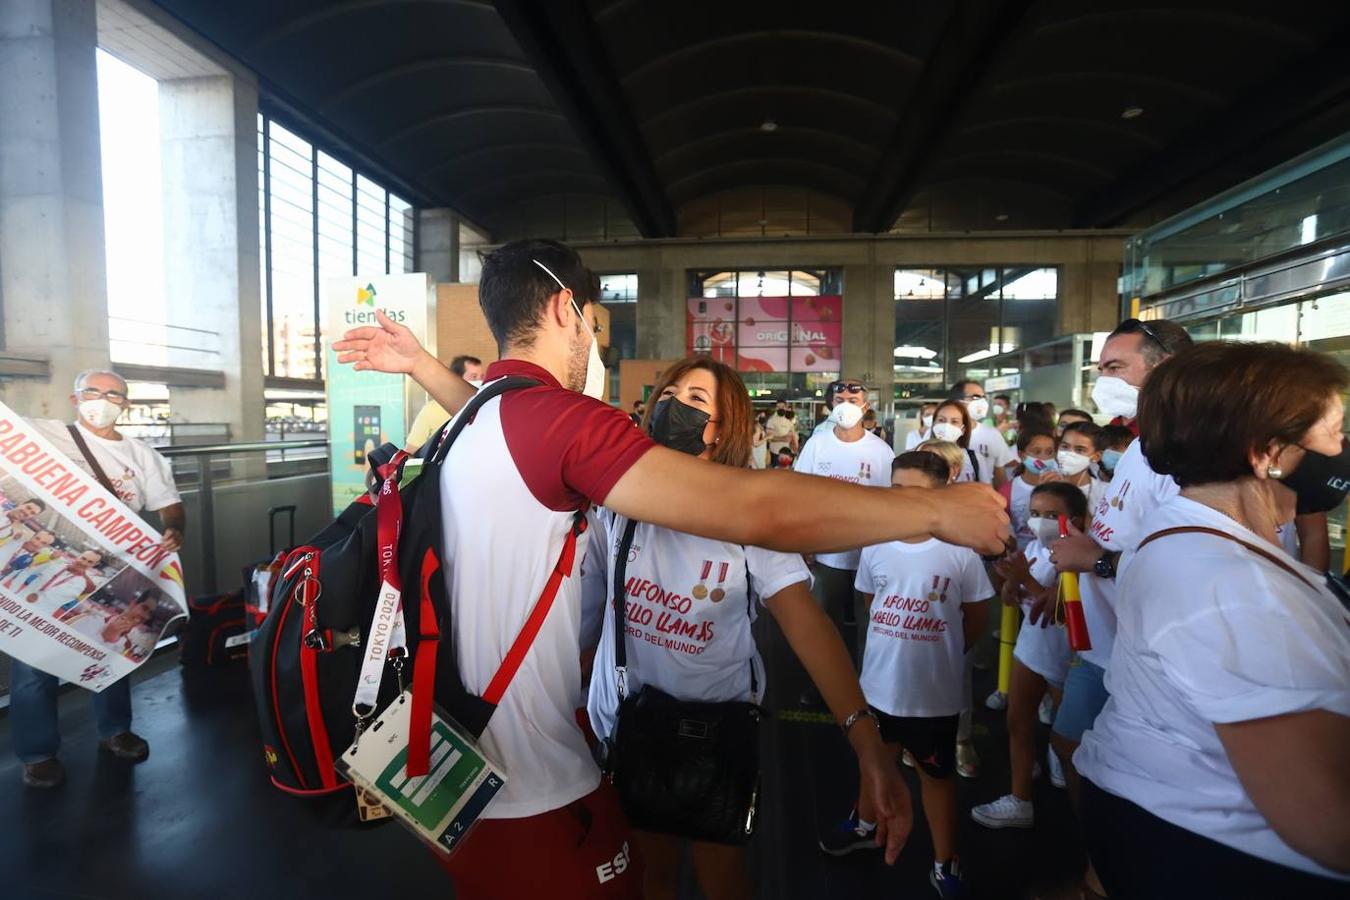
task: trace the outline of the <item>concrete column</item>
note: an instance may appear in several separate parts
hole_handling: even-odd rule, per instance
[[[415,271],[428,273],[435,283],[456,283],[460,280],[459,267],[459,219],[449,208],[418,209],[418,235]]]
[[[261,363],[261,307],[256,120],[258,104],[256,88],[230,75],[163,81],[159,83],[164,228],[165,292],[170,335],[174,326],[217,332],[218,352],[208,359],[199,351],[170,351],[169,366],[219,369],[225,373],[225,390],[171,386],[171,406],[175,421],[228,422],[232,441],[263,439],[263,377]]]
[[[879,414],[889,411],[893,403],[895,311],[893,267],[873,263],[844,265],[843,342],[841,376],[860,378],[879,394]]]
[[[68,397],[75,374],[88,367],[107,367],[109,361],[98,98],[95,52],[97,36],[94,4],[77,0],[5,0],[0,3],[0,304],[3,308],[3,344],[6,351],[39,355],[50,359],[50,378],[17,378],[0,381],[0,398],[26,416],[66,418],[70,412]]]

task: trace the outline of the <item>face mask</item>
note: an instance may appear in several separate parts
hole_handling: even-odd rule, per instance
[[[654,407],[650,421],[649,433],[656,442],[673,450],[697,456],[707,448],[703,438],[706,426],[711,418],[709,414],[685,404],[673,396],[659,401]]]
[[[1114,376],[1100,376],[1092,388],[1092,399],[1102,414],[1127,420],[1136,418],[1139,389]]]
[[[1089,457],[1075,452],[1060,450],[1057,455],[1058,468],[1066,476],[1075,476],[1087,469],[1091,461]]]
[[[481,389],[483,384],[483,379],[466,379],[466,382],[476,390]]]
[[[1048,547],[1061,536],[1057,517],[1038,517],[1028,519],[1028,527],[1043,547]]]
[[[1035,474],[1043,474],[1047,472],[1056,472],[1060,469],[1056,460],[1045,460],[1034,457],[1025,457],[1023,461],[1025,468]]]
[[[989,409],[989,405],[987,400],[983,398],[976,398],[967,402],[967,408],[972,418],[978,421],[983,419],[988,415]]]
[[[963,430],[960,426],[945,422],[932,425],[932,431],[933,435],[937,440],[955,443],[959,441],[963,434]]]
[[[1350,491],[1350,443],[1343,440],[1342,450],[1338,455],[1330,456],[1312,451],[1307,451],[1295,470],[1281,481],[1284,485],[1295,492],[1297,499],[1297,515],[1331,511],[1340,505]]]
[[[830,418],[834,423],[845,430],[850,429],[859,424],[865,412],[860,407],[848,402],[842,402],[832,410]]]
[[[1018,430],[1015,428],[1006,430],[1005,437],[1010,446],[1016,443],[1018,435]]]
[[[1003,416],[1007,411],[1006,407],[1002,404],[994,404],[992,407],[992,411],[995,416]]]
[[[1102,469],[1108,473],[1113,473],[1121,458],[1124,452],[1114,449],[1107,449],[1103,453],[1100,465]]]
[[[78,404],[78,413],[83,420],[94,428],[102,429],[113,425],[121,414],[121,407],[105,399],[101,399],[83,401]]]
[[[921,417],[921,424],[924,429],[929,429],[933,426],[934,417],[933,415],[929,415]]]

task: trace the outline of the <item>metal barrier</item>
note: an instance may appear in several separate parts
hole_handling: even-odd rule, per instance
[[[214,490],[216,481],[213,465],[218,458],[261,452],[269,454],[279,451],[281,461],[285,461],[285,452],[323,448],[321,453],[308,458],[326,458],[328,443],[326,439],[295,441],[272,441],[163,448],[159,452],[168,459],[191,458],[197,461],[199,517],[201,521],[198,527],[203,550],[201,562],[204,581],[214,591],[217,586],[216,538]]]

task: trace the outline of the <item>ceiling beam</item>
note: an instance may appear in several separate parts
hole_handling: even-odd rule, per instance
[[[647,238],[675,237],[677,217],[646,149],[646,144],[629,108],[603,42],[583,0],[495,0],[500,15],[563,111],[626,207],[640,233]]]
[[[875,233],[888,231],[920,187],[921,179],[946,136],[952,132],[966,103],[977,91],[1009,47],[1017,44],[1033,0],[969,0],[951,4],[952,14],[932,50],[926,55],[928,60],[914,89],[902,99],[897,128],[866,184],[855,207],[854,232]]]
[[[1193,180],[1260,150],[1264,143],[1320,116],[1343,107],[1342,124],[1350,115],[1350,68],[1344,63],[1350,50],[1350,29],[1344,29],[1302,62],[1259,84],[1254,90],[1214,116],[1207,119],[1159,151],[1146,158],[1115,181],[1083,200],[1074,211],[1073,228],[1087,228],[1116,225]],[[1329,133],[1313,140],[1317,144],[1334,136]],[[1270,166],[1281,160],[1262,162]]]

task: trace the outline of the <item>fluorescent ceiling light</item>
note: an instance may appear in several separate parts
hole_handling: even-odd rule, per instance
[[[926,347],[903,345],[895,347],[894,352],[894,356],[900,358],[911,358],[928,360],[936,357],[937,353],[933,350]]]
[[[968,363],[980,361],[997,355],[997,351],[991,348],[969,354],[958,359],[958,363]]]

